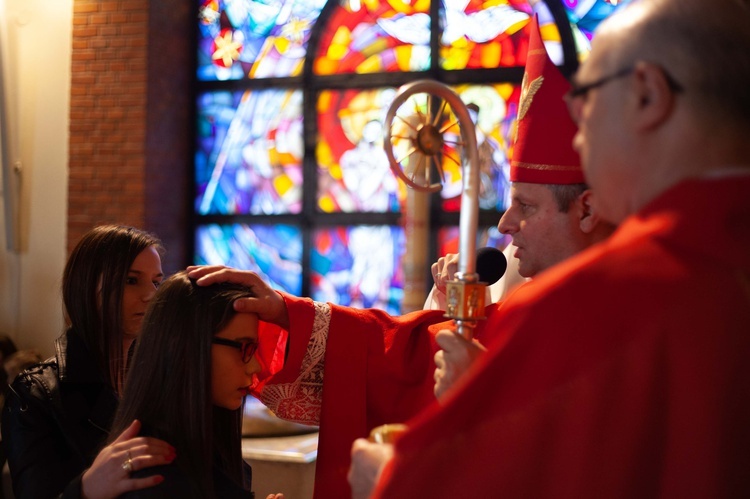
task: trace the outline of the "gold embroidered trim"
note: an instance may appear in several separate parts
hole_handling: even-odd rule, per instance
[[[576,166],[553,165],[541,164],[536,164],[514,161],[513,161],[511,166],[522,168],[537,170],[544,170],[548,171],[550,170],[559,171],[580,171],[580,167]]]

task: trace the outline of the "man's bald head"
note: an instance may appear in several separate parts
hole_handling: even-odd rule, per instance
[[[619,50],[611,58],[612,69],[631,66],[638,60],[655,63],[663,67],[668,75],[685,90],[683,98],[710,124],[727,124],[727,121],[746,129],[750,129],[750,55],[750,0],[642,0],[634,3],[603,23],[598,32],[618,37]]]

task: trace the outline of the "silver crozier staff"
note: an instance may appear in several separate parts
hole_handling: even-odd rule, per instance
[[[476,239],[479,205],[479,161],[475,127],[466,106],[455,92],[444,84],[431,80],[419,80],[400,87],[387,113],[384,125],[384,146],[393,172],[413,189],[426,192],[438,192],[442,187],[442,183],[430,184],[431,165],[435,166],[443,178],[441,161],[445,146],[444,133],[458,123],[462,142],[456,144],[467,158],[459,159],[462,170],[462,187],[459,228],[459,256],[458,271],[452,280],[447,282],[446,289],[447,303],[445,316],[454,320],[457,333],[471,341],[478,320],[483,319],[486,283],[480,281],[476,268]],[[418,93],[428,94],[428,104],[427,115],[415,108],[418,120],[401,118],[397,113],[401,107],[409,98]],[[372,429],[370,436],[371,441],[381,443],[392,443],[407,427],[401,424],[386,424]],[[392,136],[392,127],[395,119],[402,121],[409,130],[408,136]],[[407,141],[406,153],[399,160],[395,157],[392,141]],[[443,123],[447,105],[451,108],[458,122]],[[434,95],[443,100],[439,110],[428,108]],[[410,174],[404,172],[401,163],[408,159]]]
[[[384,146],[393,172],[413,189],[426,192],[436,192],[442,188],[442,183],[430,184],[430,164],[433,163],[442,176],[442,166],[440,160],[445,146],[444,133],[458,123],[461,136],[460,149],[467,157],[468,161],[460,161],[462,169],[462,189],[460,209],[458,271],[446,287],[447,302],[446,317],[453,319],[456,325],[456,332],[471,341],[477,321],[483,318],[486,283],[481,282],[476,271],[476,236],[478,223],[480,174],[475,126],[466,106],[457,94],[448,86],[433,80],[419,80],[400,87],[387,113],[384,128],[385,133]],[[426,115],[417,110],[419,121],[416,125],[410,120],[402,119],[397,113],[403,104],[412,96],[421,93],[427,94],[429,106],[433,95],[442,99],[441,110],[428,109]],[[410,132],[408,137],[392,136],[392,125],[397,118],[407,125]],[[392,141],[408,140],[406,155],[398,160],[395,156]],[[443,125],[444,112],[449,105],[458,120]],[[400,164],[407,158],[412,171],[407,175]]]

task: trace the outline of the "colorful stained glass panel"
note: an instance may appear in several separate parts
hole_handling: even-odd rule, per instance
[[[393,226],[352,226],[321,229],[314,232],[311,265],[311,291],[313,299],[319,301],[328,301],[342,305],[363,308],[379,308],[391,314],[399,314],[403,293],[403,274],[401,261],[405,248],[404,232],[402,228]]]
[[[408,176],[423,176],[428,168],[432,171],[429,176],[431,184],[442,178],[442,188],[443,210],[456,212],[460,207],[460,199],[462,191],[462,170],[466,160],[464,156],[462,133],[466,133],[459,125],[451,106],[445,105],[436,97],[423,93],[415,93],[410,96],[397,111],[390,130],[395,156]],[[509,189],[509,156],[521,87],[509,83],[489,85],[458,85],[453,88],[467,107],[476,129],[478,150],[480,184],[479,205],[481,209],[504,209]],[[443,135],[439,153],[431,157],[419,153],[420,147],[415,145],[421,127],[428,119]],[[439,113],[440,118],[427,118]]]
[[[327,24],[329,28],[323,33],[314,64],[314,73],[323,75],[347,73],[366,73],[412,71],[422,71],[428,69],[430,62],[429,40],[430,36],[429,0],[341,0],[339,6],[332,14]]]
[[[199,8],[198,61],[197,79],[206,81],[295,76],[301,74],[311,30],[327,0],[203,0]]]
[[[499,232],[496,226],[481,228],[477,233],[477,238],[476,245],[477,249],[484,247],[493,247],[502,250],[512,241],[510,237]],[[444,227],[438,230],[438,256],[441,257],[450,254],[455,254],[459,252],[459,227]]]
[[[322,91],[318,101],[318,138],[316,152],[318,167],[318,208],[323,212],[398,212],[406,194],[406,186],[398,181],[390,169],[390,165],[383,148],[383,123],[386,113],[395,93],[394,89],[378,89],[372,90]]]
[[[244,270],[250,270],[257,273],[274,288],[299,296],[302,289],[302,238],[299,228],[283,224],[265,225],[257,225],[235,224],[227,225],[210,224],[198,226],[195,235],[195,252],[194,263],[201,265],[224,265]]]
[[[584,60],[590,51],[591,47],[591,42],[595,30],[602,21],[618,10],[630,3],[631,0],[562,0],[568,14],[573,32],[580,61]]]
[[[302,136],[302,91],[277,89],[239,92],[218,91],[201,94],[198,98],[197,143],[195,161],[196,198],[195,209],[198,214],[274,214],[297,213],[301,212],[303,143]]]
[[[442,33],[440,39],[440,64],[445,69],[452,70],[520,66],[524,66],[528,42],[528,34],[524,28],[528,25],[532,11],[528,1],[513,0],[489,3],[483,0],[441,0],[441,15]]]

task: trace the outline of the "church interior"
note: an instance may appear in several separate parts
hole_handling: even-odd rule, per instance
[[[437,111],[430,96],[416,95],[404,104],[408,117],[389,117],[388,109],[403,85],[430,79],[451,88],[468,108],[476,130],[480,177],[477,245],[504,248],[510,240],[496,229],[509,200],[509,164],[523,84],[530,20],[536,15],[548,54],[564,75],[571,76],[587,56],[595,27],[629,1],[605,0],[197,0],[0,0],[0,120],[3,170],[0,213],[0,333],[10,336],[20,348],[37,348],[45,358],[52,354],[52,342],[64,328],[59,288],[67,255],[84,233],[96,225],[112,223],[137,227],[158,235],[166,249],[162,263],[167,276],[190,265],[224,265],[258,272],[278,290],[324,302],[383,310],[395,315],[421,308],[432,283],[429,267],[438,257],[458,251],[462,179],[462,136],[451,110]],[[435,161],[425,167],[442,187],[431,194],[412,191],[394,174],[384,148],[384,135],[404,169],[424,168],[398,140],[411,137],[410,117],[439,114],[446,138]],[[297,440],[287,446],[268,434],[268,442],[251,449],[258,477],[286,473],[301,490],[287,497],[306,497],[312,486],[316,434],[285,427]]]

